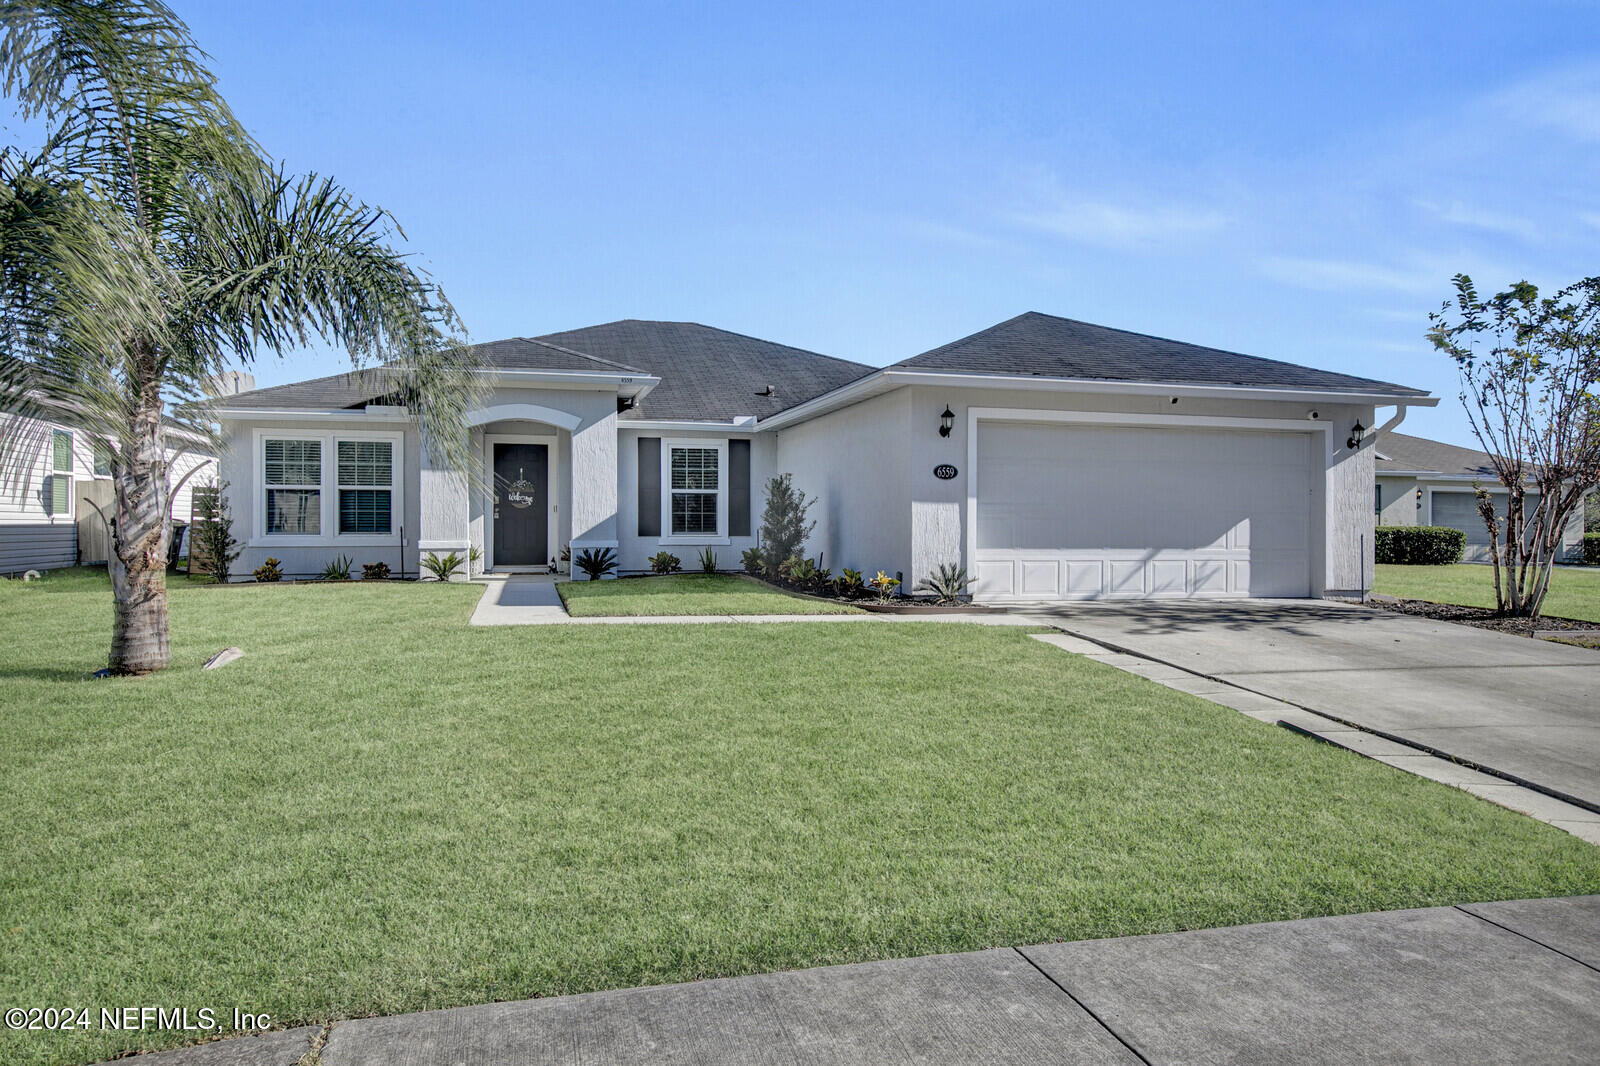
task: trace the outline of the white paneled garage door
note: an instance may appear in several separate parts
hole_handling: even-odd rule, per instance
[[[980,421],[977,430],[975,578],[977,598],[988,600],[1309,596],[1313,487],[1312,434],[1233,429]]]

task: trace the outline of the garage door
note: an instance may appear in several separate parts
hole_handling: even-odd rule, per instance
[[[1434,490],[1430,493],[1432,525],[1462,529],[1467,537],[1463,560],[1470,562],[1486,562],[1490,561],[1488,529],[1478,513],[1475,493],[1471,491]],[[1508,505],[1508,494],[1501,491],[1491,493],[1498,516],[1503,523]],[[1531,517],[1539,502],[1538,494],[1529,493],[1524,496],[1524,517]]]
[[[1045,424],[979,422],[976,472],[977,520],[974,553],[977,598],[995,601],[1115,598],[1305,596],[1310,592],[1311,515],[1313,499],[1312,435],[1305,433],[1215,429]]]

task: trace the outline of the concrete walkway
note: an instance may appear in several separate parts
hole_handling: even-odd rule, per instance
[[[555,587],[554,579],[546,575],[486,575],[480,580],[487,584],[470,620],[470,625],[479,626],[545,624],[567,622],[569,617]]]
[[[1318,601],[1245,601],[1225,603],[1084,603],[1037,611],[1035,619],[1111,650],[1124,652],[1433,749],[1466,764],[1489,768],[1594,806],[1588,816],[1600,824],[1600,655],[1592,650],[1352,605]]]
[[[222,1042],[136,1060],[153,1066],[292,1066],[315,1047],[319,1066],[431,1066],[604,1063],[790,1064],[1251,1063],[1587,1063],[1600,1061],[1600,896],[1409,910],[879,962],[357,1020]]]

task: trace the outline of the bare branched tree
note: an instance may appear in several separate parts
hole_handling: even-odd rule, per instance
[[[465,413],[477,388],[455,312],[434,284],[393,247],[404,236],[388,212],[364,204],[330,179],[289,175],[268,159],[233,116],[185,25],[159,0],[62,0],[0,4],[0,85],[23,119],[44,123],[44,143],[32,151],[13,145],[0,150],[0,409],[25,417],[4,422],[23,427],[28,417],[69,418],[110,454],[115,498],[110,567],[116,607],[109,668],[136,675],[163,668],[169,661],[165,567],[170,530],[166,434],[170,424],[211,436],[206,383],[228,367],[282,354],[319,338],[348,350],[356,367],[381,364],[388,395],[413,409],[432,455],[468,470]]]
[[[1482,449],[1488,453],[1508,499],[1504,515],[1497,514],[1487,493],[1479,492],[1479,508],[1490,534],[1498,607],[1503,613],[1538,618],[1554,565],[1562,551],[1564,532],[1584,497],[1600,480],[1600,277],[1586,278],[1546,298],[1525,280],[1483,301],[1468,275],[1455,276],[1456,297],[1430,317],[1429,340],[1457,363],[1462,383],[1461,399]],[[1528,486],[1536,488],[1537,501],[1529,507]]]

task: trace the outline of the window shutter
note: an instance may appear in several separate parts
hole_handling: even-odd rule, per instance
[[[751,536],[751,444],[749,440],[731,439],[729,443],[728,461],[729,471],[729,535],[736,537]]]
[[[637,513],[637,534],[642,537],[659,537],[661,532],[660,526],[661,508],[660,459],[661,437],[639,437],[638,442],[638,461],[637,482],[638,490]]]

